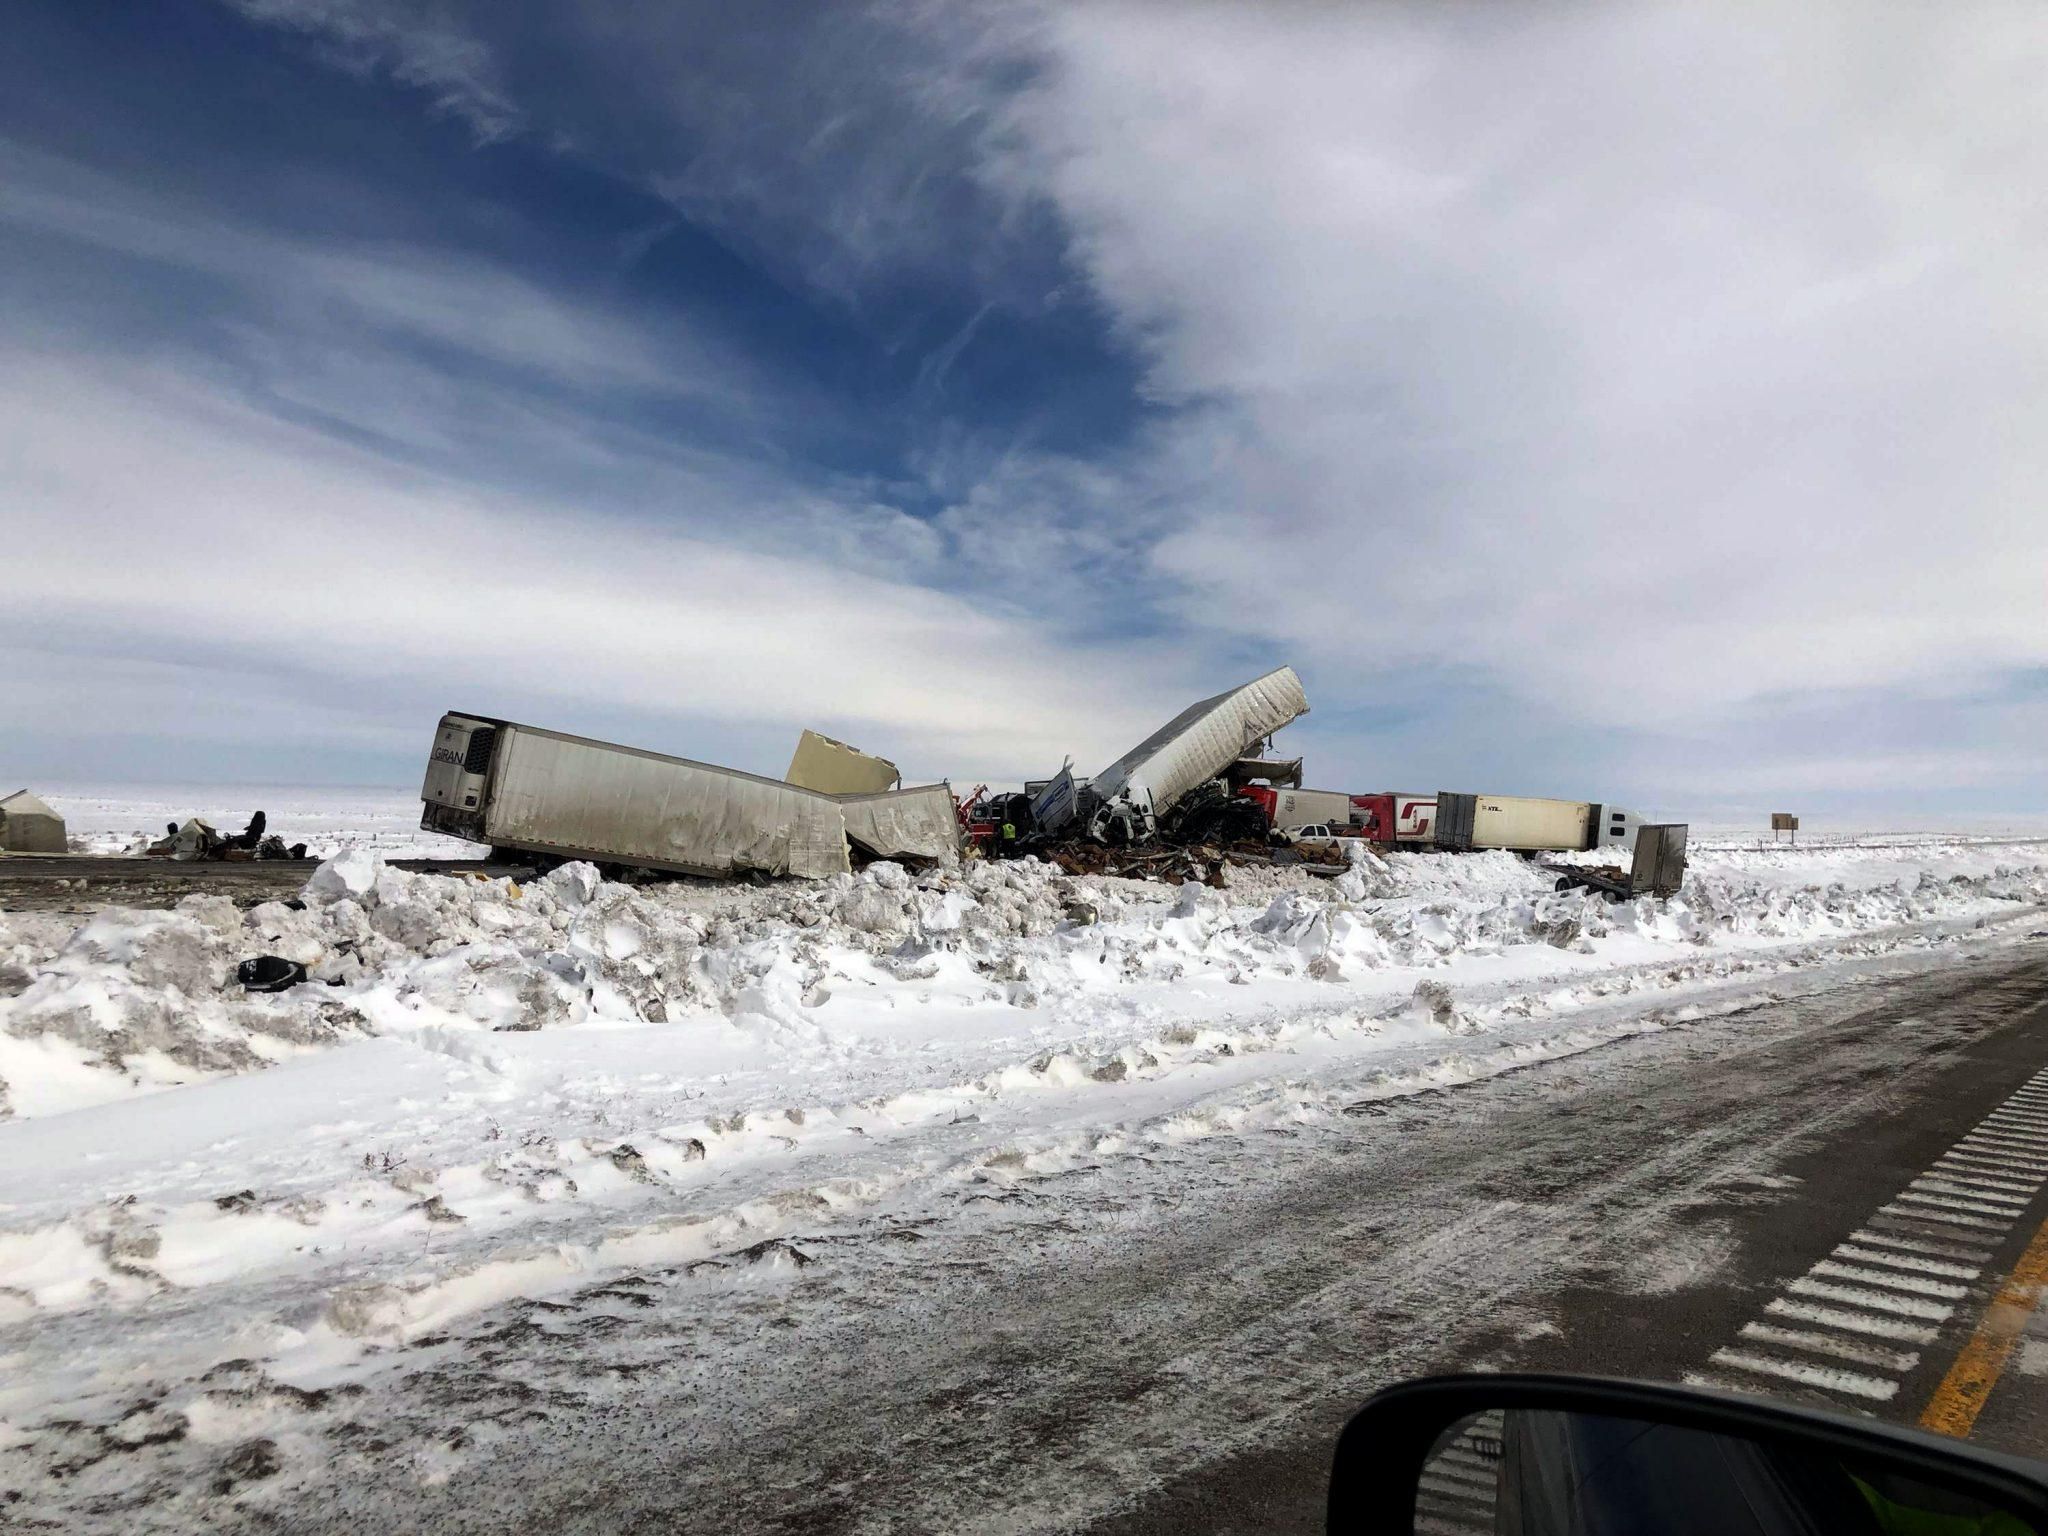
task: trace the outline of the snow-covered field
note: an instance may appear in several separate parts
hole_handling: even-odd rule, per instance
[[[1761,852],[1736,838],[1698,847],[1683,896],[1610,906],[1506,854],[1366,856],[1334,882],[1283,870],[1239,870],[1229,891],[1067,877],[1032,861],[916,877],[888,864],[818,885],[623,887],[573,865],[529,885],[390,870],[385,825],[361,802],[341,807],[327,835],[365,843],[321,868],[298,906],[197,896],[168,912],[0,915],[0,1497],[0,1508],[74,1522],[157,1466],[215,1467],[205,1498],[275,1500],[326,1475],[314,1401],[364,1389],[465,1318],[632,1270],[739,1258],[773,1267],[805,1225],[941,1212],[948,1191],[1070,1165],[1138,1163],[1150,1149],[1331,1114],[1360,1097],[1437,1088],[1722,1010],[1729,985],[1894,952],[2022,940],[2048,906],[2048,843],[1935,837]],[[306,963],[315,981],[277,996],[247,996],[230,981],[235,961],[263,953]],[[277,795],[272,824],[316,809]]]
[[[421,830],[418,793],[381,787],[349,788],[178,786],[161,787],[62,785],[40,791],[46,801],[65,818],[67,835],[74,852],[121,855],[164,836],[166,826],[196,816],[224,832],[240,832],[256,809],[266,812],[267,830],[280,836],[287,845],[304,841],[313,855],[324,857],[346,847],[368,847],[390,858],[477,858],[485,851],[472,843]]]

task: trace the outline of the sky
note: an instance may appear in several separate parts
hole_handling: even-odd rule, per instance
[[[928,3],[858,6],[254,0],[145,6],[54,0],[14,8],[0,41],[0,646],[7,701],[0,781],[411,784],[444,708],[498,715],[777,774],[807,725],[961,786],[1102,766],[1188,701],[1292,663],[1313,707],[1281,740],[1319,786],[1559,794],[1707,821],[1782,809],[1911,825],[2048,808],[2048,14],[2035,5],[1684,7]]]

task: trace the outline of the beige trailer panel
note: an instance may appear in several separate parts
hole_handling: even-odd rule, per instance
[[[785,778],[791,785],[832,795],[871,794],[888,791],[900,781],[901,775],[895,764],[806,728],[801,734]]]
[[[19,853],[64,853],[68,851],[66,826],[61,816],[39,797],[24,788],[0,800],[0,851]]]
[[[822,878],[850,868],[841,807],[830,797],[735,771],[517,726],[507,726],[493,768],[485,825],[491,843],[589,852],[601,858],[720,876],[749,870]]]
[[[882,858],[898,858],[908,856],[935,859],[947,864],[958,862],[963,837],[955,800],[949,784],[943,783],[875,794],[838,796],[848,838]]]
[[[1591,846],[1595,806],[1590,803],[1526,797],[1478,796],[1475,805],[1471,846],[1476,849],[1500,849],[1516,851],[1546,851],[1582,849]]]

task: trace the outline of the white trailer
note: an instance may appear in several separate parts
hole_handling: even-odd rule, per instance
[[[1272,814],[1272,826],[1277,830],[1290,832],[1300,827],[1315,824],[1348,825],[1352,816],[1351,797],[1348,793],[1302,789],[1277,789]]]
[[[1160,816],[1198,786],[1218,778],[1279,729],[1309,711],[1301,682],[1291,667],[1283,666],[1235,689],[1191,705],[1095,777],[1082,794],[1082,811],[1089,834],[1106,841],[1129,841],[1151,836]]]
[[[835,797],[739,771],[486,717],[450,713],[439,722],[422,791],[422,827],[490,845],[564,859],[582,859],[717,877],[750,871],[821,878],[850,869],[845,814]]]
[[[1632,847],[1642,819],[1630,811],[1597,803],[1529,797],[1510,797],[1438,792],[1433,846],[1456,851],[1495,849],[1527,853],[1551,851],[1576,851],[1609,846]]]

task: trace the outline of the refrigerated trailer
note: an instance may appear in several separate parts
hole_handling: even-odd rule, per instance
[[[714,765],[482,716],[450,713],[440,719],[422,790],[422,827],[502,849],[566,860],[574,859],[715,877],[750,872],[820,878],[850,870],[849,833],[877,856],[957,856],[959,832],[949,787],[942,785],[879,794],[837,796]]]
[[[1628,810],[1594,803],[1527,797],[1490,796],[1441,791],[1435,797],[1434,847],[1450,851],[1503,850],[1525,853],[1586,850],[1602,847],[1632,847],[1643,819]]]

